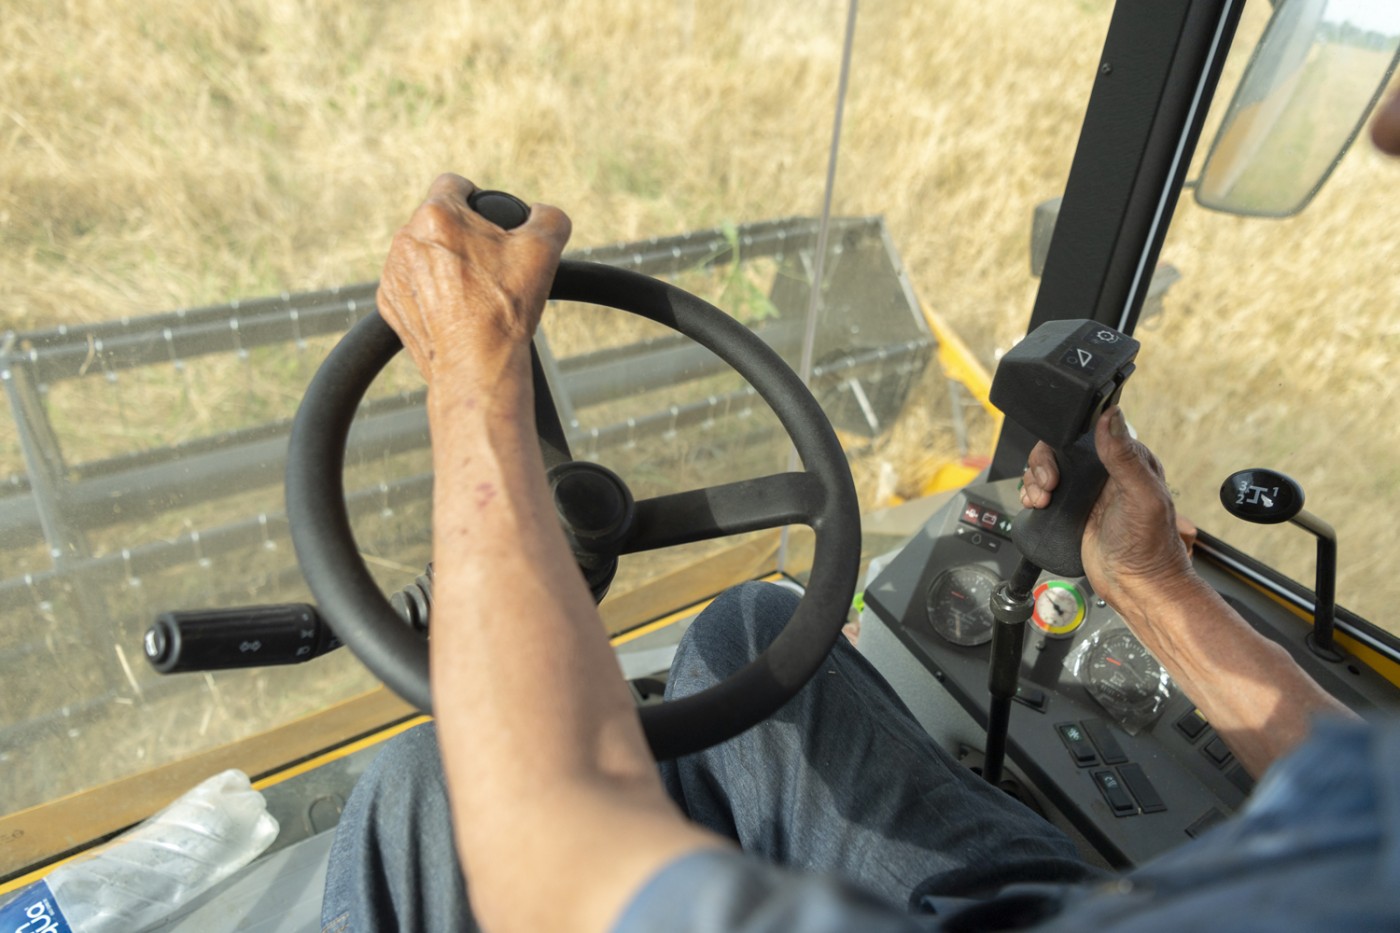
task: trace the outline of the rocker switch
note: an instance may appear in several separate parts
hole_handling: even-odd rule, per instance
[[[1082,722],[1083,731],[1096,747],[1104,763],[1111,765],[1124,763],[1129,760],[1105,721],[1098,719],[1087,719]]]
[[[1121,817],[1137,813],[1137,804],[1115,772],[1111,770],[1100,770],[1092,773],[1092,778],[1112,810],[1115,816]]]
[[[1096,763],[1098,758],[1096,750],[1081,726],[1076,723],[1062,723],[1056,725],[1056,730],[1065,744],[1078,767],[1085,767]]]

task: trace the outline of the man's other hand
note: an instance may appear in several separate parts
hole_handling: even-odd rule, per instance
[[[1110,475],[1089,517],[1082,546],[1084,569],[1095,592],[1120,611],[1129,604],[1146,602],[1171,591],[1194,576],[1183,531],[1194,529],[1178,520],[1159,460],[1143,445],[1130,437],[1120,408],[1114,407],[1099,418],[1095,438],[1097,452]],[[1048,507],[1060,476],[1052,449],[1042,442],[1032,450],[1023,479],[1021,503],[1031,509]]]

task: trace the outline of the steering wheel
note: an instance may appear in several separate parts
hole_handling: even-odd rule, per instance
[[[642,725],[653,754],[660,760],[696,752],[730,738],[778,711],[819,668],[843,628],[856,584],[860,547],[859,506],[845,454],[818,403],[782,359],[742,324],[695,296],[648,276],[599,263],[561,261],[549,296],[553,300],[585,302],[625,310],[667,326],[707,347],[747,379],[780,419],[806,469],[632,502],[624,483],[608,470],[573,460],[537,357],[534,365],[537,429],[559,512],[577,554],[581,547],[602,558],[799,523],[816,532],[810,585],[783,631],[761,655],[723,682],[692,696],[640,708]],[[291,535],[300,566],[322,614],[337,635],[367,667],[402,698],[431,713],[427,638],[401,620],[373,580],[354,542],[345,503],[342,473],[348,432],[357,406],[372,381],[402,346],[397,336],[375,311],[350,330],[323,363],[310,384],[293,423],[287,460],[286,497]],[[600,519],[596,507],[600,494],[618,507]]]

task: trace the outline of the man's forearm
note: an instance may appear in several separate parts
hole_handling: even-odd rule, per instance
[[[531,416],[528,353],[522,351],[486,392],[458,392],[451,384],[434,388],[431,405],[436,482],[434,493],[434,557],[437,570],[432,662],[445,676],[434,679],[435,692],[471,702],[473,708],[500,705],[499,718],[539,721],[529,732],[502,731],[488,736],[506,752],[528,754],[545,770],[573,773],[614,763],[625,768],[633,758],[650,767],[645,747],[636,745],[635,712],[618,677],[616,661],[600,631],[597,613],[554,516]],[[587,689],[594,702],[560,709],[554,689],[565,695]]]
[[[1250,773],[1258,778],[1275,760],[1302,742],[1309,732],[1312,719],[1319,715],[1351,716],[1350,711],[1324,690],[1296,664],[1285,649],[1254,631],[1206,582],[1194,577],[1188,585],[1122,609],[1131,628],[1200,709]]]
[[[455,380],[449,372],[436,380],[429,403],[436,474],[434,512],[435,594],[431,657],[434,701],[459,842],[479,911],[492,920],[529,926],[538,876],[550,877],[555,890],[545,907],[558,922],[561,900],[582,911],[582,925],[607,925],[624,896],[667,859],[713,840],[684,823],[665,795],[594,603],[562,535],[546,482],[533,422],[527,346],[510,356]],[[643,841],[610,848],[608,841],[625,838],[632,829]],[[617,885],[599,884],[598,870]]]

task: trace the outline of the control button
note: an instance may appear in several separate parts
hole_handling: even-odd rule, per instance
[[[1255,785],[1254,779],[1249,774],[1238,762],[1235,766],[1226,771],[1226,778],[1230,780],[1241,792],[1247,795],[1251,793]]]
[[[1003,542],[990,532],[980,531],[960,525],[955,530],[955,537],[994,553],[999,552]]]
[[[1143,814],[1148,814],[1167,811],[1165,803],[1150,781],[1141,765],[1133,763],[1120,766],[1118,771],[1123,782],[1136,800]]]
[[[1137,805],[1116,774],[1110,770],[1100,770],[1092,773],[1092,778],[1112,810],[1115,816],[1125,816],[1137,813]]]
[[[1105,722],[1098,719],[1087,719],[1082,722],[1083,729],[1097,749],[1104,763],[1111,765],[1127,762],[1128,758]]]
[[[983,528],[992,529],[998,527],[1001,517],[999,513],[991,509],[984,509],[981,518],[981,524]]]
[[[982,507],[975,503],[969,501],[965,506],[961,518],[962,521],[973,525],[980,525],[982,511]]]
[[[1099,368],[1100,360],[1097,353],[1081,347],[1070,347],[1061,359],[1062,363],[1076,370],[1091,374]]]
[[[1230,759],[1231,753],[1228,748],[1220,737],[1216,736],[1202,748],[1204,752],[1217,766],[1223,767],[1226,762]]]
[[[1069,750],[1077,766],[1083,767],[1097,763],[1097,753],[1082,729],[1077,723],[1062,723],[1055,726],[1057,731]]]
[[[1024,684],[1019,684],[1013,699],[1018,702],[1038,712],[1044,713],[1048,705],[1048,697],[1045,691],[1035,687]]]
[[[1217,809],[1213,807],[1185,829],[1186,833],[1193,838],[1199,837],[1217,825],[1226,821],[1227,817]]]
[[[1208,723],[1198,709],[1192,709],[1176,722],[1176,728],[1193,742],[1208,728]]]

